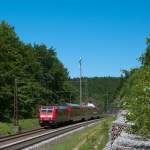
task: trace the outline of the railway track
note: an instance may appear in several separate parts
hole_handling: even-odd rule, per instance
[[[42,127],[40,128],[35,129],[27,131],[26,131],[19,133],[11,135],[0,137],[0,143],[3,142],[14,139],[27,135],[29,135],[40,132],[46,130]]]
[[[71,125],[59,128],[58,129],[44,130],[43,131],[30,134],[26,135],[20,135],[20,137],[17,137],[12,139],[8,139],[5,141],[1,141],[0,144],[0,150],[20,150],[41,142],[58,136],[71,131],[81,127],[83,127],[96,122],[100,120],[98,119],[94,119],[96,120],[92,120],[84,122]]]

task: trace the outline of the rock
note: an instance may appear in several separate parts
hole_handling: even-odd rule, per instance
[[[131,134],[125,133],[127,132],[122,132],[118,138],[113,142],[112,146],[112,150],[118,150],[118,148],[122,150],[122,149],[125,150],[150,150],[150,139],[143,139],[142,137]]]
[[[105,150],[150,150],[150,139],[143,139],[142,137],[135,135],[127,133],[126,133],[124,129],[129,128],[134,124],[127,122],[124,116],[126,113],[127,115],[127,111],[119,111],[121,112],[117,115],[117,119],[112,123],[112,126],[109,131],[109,141],[106,145],[104,149]]]

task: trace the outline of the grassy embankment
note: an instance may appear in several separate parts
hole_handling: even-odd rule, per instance
[[[88,127],[84,129],[72,134],[67,136],[59,141],[59,139],[53,146],[49,146],[51,147],[46,149],[48,150],[50,149],[55,150],[90,150],[94,149],[101,150],[103,149],[108,140],[108,131],[110,127],[112,122],[115,118],[114,116],[112,117],[108,117],[101,121],[97,124],[90,127]]]
[[[24,120],[19,120],[19,125],[20,125],[22,130],[29,130],[34,128],[38,128],[39,126],[38,119],[22,119]],[[13,134],[14,133],[13,128],[13,124],[12,123],[8,123],[0,122],[0,135],[6,135]]]

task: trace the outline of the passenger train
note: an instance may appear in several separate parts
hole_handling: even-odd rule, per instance
[[[57,126],[59,124],[68,122],[72,122],[84,120],[88,120],[96,118],[99,118],[99,112],[97,108],[94,106],[93,108],[93,105],[82,105],[66,103],[67,104],[57,105],[41,106],[39,110],[39,115],[38,115],[40,126],[44,127],[49,126]]]

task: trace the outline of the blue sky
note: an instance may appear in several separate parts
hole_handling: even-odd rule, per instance
[[[15,30],[20,38],[27,43],[44,43],[49,47],[53,46],[55,48],[59,58],[69,71],[71,77],[75,77],[79,76],[79,66],[78,62],[81,55],[83,58],[83,75],[91,77],[94,76],[120,76],[120,69],[128,69],[139,66],[137,59],[144,51],[146,47],[146,37],[148,37],[150,33],[150,8],[149,10],[150,0],[12,0],[0,0],[0,20],[5,20],[10,24],[15,27]]]

